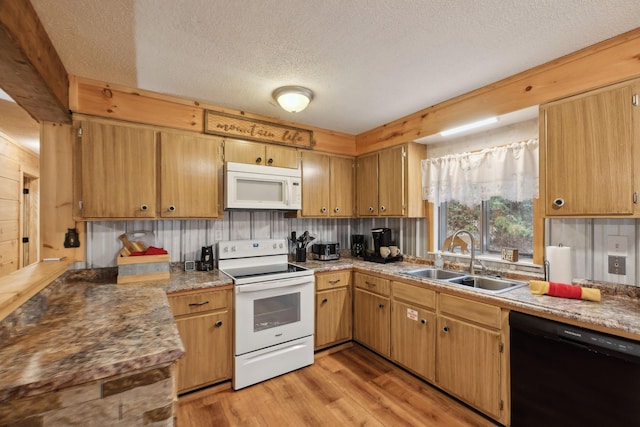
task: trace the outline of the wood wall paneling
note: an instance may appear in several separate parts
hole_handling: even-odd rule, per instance
[[[40,153],[42,162],[40,186],[41,190],[40,204],[41,220],[41,258],[47,258],[66,257],[75,261],[84,260],[85,238],[85,222],[75,222],[73,218],[73,160],[74,128],[70,125],[62,125],[45,121],[41,125],[41,142]],[[64,248],[64,242],[65,234],[69,228],[76,228],[79,234],[80,248]]]
[[[75,113],[79,113],[179,129],[204,132],[204,118],[205,110],[209,110],[289,126],[299,127],[313,131],[315,144],[313,149],[319,151],[350,155],[355,155],[355,136],[335,131],[308,126],[236,110],[226,109],[216,106],[172,97],[138,89],[131,88],[79,77],[71,76],[70,81],[70,108]]]

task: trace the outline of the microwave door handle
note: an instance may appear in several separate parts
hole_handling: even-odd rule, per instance
[[[290,205],[289,201],[290,197],[289,191],[290,193],[290,188],[291,186],[289,181],[288,180],[284,182],[285,190],[285,205],[289,206]]]
[[[279,280],[275,281],[267,285],[264,282],[252,284],[238,285],[235,286],[237,293],[246,293],[262,291],[279,288],[289,287],[302,285],[309,284],[314,284],[313,276],[306,276],[304,277],[296,278]]]

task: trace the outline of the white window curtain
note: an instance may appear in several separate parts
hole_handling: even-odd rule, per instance
[[[443,202],[454,200],[472,206],[496,196],[515,201],[522,201],[538,197],[539,186],[538,181],[539,170],[538,138],[502,146],[486,149],[476,152],[469,152],[422,160],[421,164],[422,182],[422,199],[432,201],[437,207]]]

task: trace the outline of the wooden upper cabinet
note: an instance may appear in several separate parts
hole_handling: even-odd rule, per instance
[[[330,179],[329,183],[330,189],[330,198],[331,216],[338,217],[350,217],[354,216],[355,196],[354,164],[354,159],[349,157],[330,156]]]
[[[358,157],[356,163],[356,188],[357,210],[358,216],[378,216],[378,153],[366,155]]]
[[[541,184],[546,216],[640,216],[637,201],[639,185],[638,169],[640,165],[639,147],[634,147],[634,141],[640,138],[640,107],[633,105],[634,95],[637,103],[640,84],[638,80],[583,94],[541,106],[540,145]]]
[[[307,217],[352,217],[354,212],[354,189],[353,168],[354,162],[353,158],[336,156],[306,150],[301,152],[302,166],[302,210],[301,215]]]
[[[224,139],[224,161],[253,164],[290,168],[297,169],[299,164],[298,153],[297,148],[283,146],[272,144],[266,144],[249,141],[230,139]]]
[[[156,138],[153,129],[82,120],[80,124],[79,137],[81,148],[81,198],[82,204],[81,213],[84,218],[153,218],[156,214]]]
[[[220,157],[219,152],[221,142],[219,138],[204,136],[192,133],[163,132],[160,135],[160,196],[159,209],[161,217],[170,218],[198,217],[205,218],[214,218],[218,216],[218,162]]]
[[[378,155],[378,188],[379,214],[382,216],[403,216],[405,212],[405,146],[399,146],[381,151]]]
[[[421,174],[420,161],[426,157],[426,149],[424,145],[413,143],[408,143],[358,157],[356,175],[357,212],[359,216],[423,217],[426,213],[426,203],[422,200],[421,191]]]

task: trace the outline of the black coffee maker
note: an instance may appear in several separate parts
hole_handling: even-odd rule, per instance
[[[198,271],[212,271],[214,268],[214,263],[213,246],[203,246],[201,252],[201,259],[196,263]]]
[[[373,237],[374,249],[374,253],[379,256],[380,251],[380,247],[387,247],[393,244],[392,241],[392,233],[391,235],[392,230],[389,228],[377,228],[371,230]]]
[[[354,257],[363,257],[366,249],[366,245],[365,236],[360,234],[351,235],[351,255]]]

